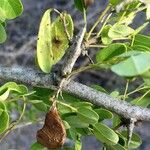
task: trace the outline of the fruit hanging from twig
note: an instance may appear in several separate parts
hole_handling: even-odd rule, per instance
[[[55,149],[60,147],[64,144],[66,137],[66,131],[63,123],[61,119],[57,110],[56,105],[54,108],[53,106],[47,114],[46,113],[45,122],[43,128],[37,131],[37,141],[44,146],[51,149]]]

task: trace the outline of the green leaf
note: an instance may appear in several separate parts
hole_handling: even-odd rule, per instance
[[[117,145],[104,145],[106,146],[106,150],[128,150],[126,148],[119,144],[115,144]]]
[[[69,123],[64,120],[63,119],[63,123],[64,125],[66,130],[71,128],[69,124]]]
[[[1,9],[2,9],[4,14],[7,19],[13,19],[17,17],[22,14],[23,8],[23,6],[20,0],[12,0],[14,1],[10,0],[1,0],[0,5]]]
[[[105,48],[104,48],[101,50],[96,54],[96,58],[97,62],[108,61],[106,60],[112,59],[112,58],[121,54],[125,52],[127,49],[125,44],[117,43],[113,44],[112,44]]]
[[[65,113],[75,112],[75,110],[74,109],[70,109],[72,108],[65,105],[66,103],[62,104],[64,103],[59,103],[58,101],[57,105],[58,109],[61,114],[67,114]],[[68,105],[70,105],[70,104],[66,104]]]
[[[134,34],[134,29],[133,29],[130,27],[126,25],[120,24],[117,24],[113,25],[110,29],[108,33],[108,36],[113,39],[121,39],[126,37],[132,34],[133,32]]]
[[[113,114],[109,111],[105,109],[101,108],[97,109],[94,109],[94,110],[99,116],[99,121],[103,121],[105,119],[111,119],[113,116]]]
[[[77,140],[75,142],[75,150],[81,150],[82,149],[82,145],[81,141]]]
[[[68,131],[68,138],[72,139],[72,140],[76,141],[78,137],[77,138],[78,135],[75,128],[71,127]]]
[[[145,85],[150,85],[150,79],[148,78],[143,78]]]
[[[7,90],[1,95],[0,96],[0,101],[3,101],[7,99],[9,95],[10,90],[9,89]]]
[[[18,85],[18,87],[16,91],[20,93],[25,96],[31,95],[32,94],[36,92],[34,91],[30,92],[29,94],[28,89],[25,85]]]
[[[2,133],[8,128],[9,124],[9,116],[6,110],[3,110],[5,111],[1,112],[0,119],[0,135]]]
[[[149,70],[150,68],[150,54],[149,52],[146,52],[142,53],[138,55],[134,55],[123,61],[117,64],[113,65],[112,64],[111,70],[117,74],[121,76],[125,76],[127,77],[140,75]]]
[[[111,27],[111,25],[106,25],[103,29],[101,35],[101,39],[103,44],[108,45],[106,44],[111,44],[112,42],[112,37],[111,39],[108,35],[108,33]]]
[[[78,108],[83,107],[90,108],[94,105],[92,103],[86,102],[75,102],[71,104],[73,105],[71,106]]]
[[[45,111],[46,113],[47,109],[47,105],[41,100],[29,100],[29,102],[33,104],[35,107],[37,109],[41,111]]]
[[[113,120],[113,128],[114,128],[120,124],[121,122],[121,120],[119,116],[118,115],[114,115]]]
[[[22,85],[18,85],[14,82],[9,82],[0,87],[0,101],[3,101],[7,99],[10,93],[10,91],[14,91],[22,95],[29,93],[28,92],[28,90],[26,86]]]
[[[53,58],[52,48],[51,37],[51,23],[50,14],[52,10],[50,9],[48,9],[44,14],[41,21],[38,35],[37,48],[37,58],[39,66],[43,72],[48,73],[49,73],[53,63],[52,57]]]
[[[123,1],[121,0],[109,0],[110,3],[115,6],[121,2]]]
[[[150,3],[148,6],[147,4],[146,16],[147,20],[149,20],[150,18]]]
[[[144,53],[139,51],[133,50],[131,51],[129,51],[118,56],[116,57],[123,58],[127,58],[132,56],[136,56],[140,54],[142,54]]]
[[[129,145],[129,149],[137,149],[142,143],[142,141],[138,134],[134,133],[133,134]],[[122,131],[121,134],[124,138],[126,141],[127,143],[127,133],[128,135],[127,131]]]
[[[135,37],[134,41],[134,45],[140,45],[148,47],[150,47],[150,36],[143,35],[141,34],[137,34]]]
[[[85,7],[84,0],[74,0],[75,6],[76,8],[82,12],[83,12],[83,11]]]
[[[150,51],[150,47],[149,47],[142,45],[132,45],[134,46],[130,47],[133,51]]]
[[[119,96],[119,92],[118,91],[114,91],[110,93],[110,96],[114,98],[117,98]]]
[[[91,128],[76,128],[76,132],[81,135],[83,136],[92,135],[93,134],[91,130]]]
[[[0,109],[5,110],[6,110],[6,105],[2,102],[0,100]]]
[[[0,23],[4,22],[6,20],[4,12],[4,11],[0,6]]]
[[[7,37],[5,29],[1,23],[0,24],[0,43],[3,43],[6,39]]]
[[[79,117],[75,116],[68,116],[70,117],[66,117],[65,120],[66,121],[68,122],[71,127],[81,128],[85,128],[89,126],[89,123],[87,123],[81,120]]]
[[[38,35],[37,48],[37,57],[38,63],[42,71],[46,73],[49,73],[53,65],[59,61],[63,56],[64,55],[66,50],[69,46],[69,42],[67,37],[62,19],[59,17],[56,18],[52,24],[51,22],[50,15],[52,10],[50,9],[44,13],[44,14],[41,21]],[[66,28],[70,36],[71,39],[73,35],[73,22],[71,16],[68,14],[64,13],[62,14],[61,14],[65,20],[66,24]]]
[[[80,107],[78,110],[77,115],[83,122],[91,124],[94,124],[98,122],[99,118],[98,114],[93,110],[85,107]]]
[[[131,104],[137,105],[143,107],[148,107],[150,104],[150,97],[145,97],[141,99],[140,97],[138,98],[137,98],[132,101],[131,100]]]
[[[94,134],[96,137],[96,138],[102,142],[110,145],[114,145],[118,143],[119,138],[117,134],[111,129],[107,126],[101,123],[98,123],[94,125],[94,131],[93,129]]]
[[[46,148],[42,145],[37,142],[36,142],[32,144],[30,148],[30,150],[47,150],[47,148]]]
[[[28,90],[26,86],[22,85],[18,85],[14,82],[9,82],[0,87],[0,92],[5,91],[3,90],[8,90],[9,89],[11,91],[15,91],[21,94],[27,94],[28,92]]]
[[[94,89],[96,89],[96,90],[104,93],[109,94],[102,86],[97,85],[94,85],[90,86]]]

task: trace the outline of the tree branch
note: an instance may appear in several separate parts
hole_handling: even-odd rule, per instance
[[[133,106],[130,104],[124,101],[123,101],[113,98],[106,94],[93,89],[85,85],[72,81],[70,81],[67,86],[63,87],[63,90],[83,99],[86,101],[90,102],[98,106],[101,106],[118,114],[127,119],[133,118],[137,120],[150,121],[150,110],[146,108],[142,108],[137,106]],[[17,67],[12,68],[6,67],[0,67],[0,78],[4,80],[11,81],[21,82],[24,83],[29,84],[33,86],[37,86],[54,89],[56,88],[53,84],[54,75],[53,74],[47,75],[36,70],[32,69],[21,68],[17,66]]]
[[[66,53],[64,59],[65,60],[63,65],[62,68],[62,74],[63,76],[68,74],[71,73],[73,67],[76,61],[80,55],[82,50],[82,44],[84,37],[84,36],[86,32],[86,25],[84,25],[84,26],[80,31],[77,37],[79,39],[75,40],[75,42],[73,44]]]

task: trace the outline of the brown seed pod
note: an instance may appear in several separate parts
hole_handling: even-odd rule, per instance
[[[36,134],[37,140],[38,142],[46,147],[50,149],[55,149],[60,147],[64,144],[66,137],[66,131],[63,123],[59,115],[56,107],[53,108],[46,114],[45,121],[43,128],[37,131],[37,136]]]
[[[84,0],[84,3],[86,7],[88,7],[94,3],[94,0]]]

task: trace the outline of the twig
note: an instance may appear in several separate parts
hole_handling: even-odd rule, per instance
[[[79,33],[80,36],[78,37],[77,41],[75,40],[73,44],[67,52],[64,58],[65,61],[64,62],[63,67],[62,65],[60,76],[58,77],[59,79],[59,87],[58,85],[57,90],[54,94],[52,98],[49,99],[52,100],[53,104],[52,107],[56,107],[56,101],[59,95],[59,94],[62,90],[62,88],[66,86],[69,82],[69,78],[67,77],[72,71],[74,65],[76,61],[80,55],[82,51],[82,47],[81,47],[83,39],[84,39],[84,37],[86,30],[86,23],[82,30]]]
[[[81,47],[84,36],[86,32],[86,24],[81,30],[79,33],[79,37],[77,41],[77,42],[74,43],[70,48],[66,54],[64,60],[67,60],[63,63],[65,64],[62,66],[62,75],[65,76],[68,74],[70,74],[76,61],[80,55],[82,51],[82,47]]]
[[[150,111],[148,108],[144,108],[137,106],[133,106],[130,104],[124,101],[123,101],[113,98],[106,94],[93,89],[85,85],[72,81],[70,81],[67,86],[63,88],[63,90],[80,98],[84,99],[84,100],[92,103],[98,106],[104,107],[109,110],[114,112],[123,117],[127,119],[134,118],[138,121],[138,120],[145,121],[150,121]],[[0,78],[4,80],[12,81],[21,82],[35,86],[37,86],[54,89],[57,88],[54,86],[53,79],[54,74],[46,75],[43,73],[38,72],[37,70],[24,68],[17,67],[15,68],[0,67]]]
[[[99,17],[89,32],[88,36],[87,37],[87,41],[89,39],[92,33],[96,27],[102,20],[103,18],[107,13],[109,11],[111,7],[112,6],[108,5]]]
[[[129,147],[129,143],[130,144],[133,133],[134,127],[135,127],[135,123],[137,120],[133,118],[132,117],[129,121],[129,124],[127,126],[127,132],[128,130],[127,139],[127,147]]]

